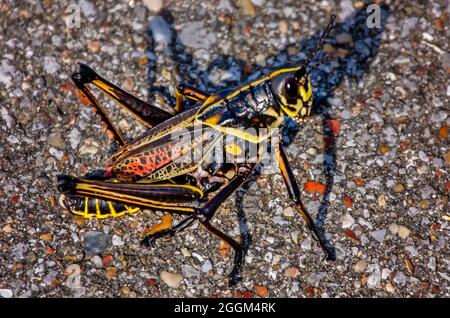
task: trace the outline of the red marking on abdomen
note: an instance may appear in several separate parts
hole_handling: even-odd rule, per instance
[[[170,163],[181,155],[181,152],[175,150],[173,144],[165,144],[167,145],[160,146],[153,149],[147,149],[139,153],[124,159],[120,162],[116,163],[112,166],[112,170],[116,178],[120,181],[126,181],[126,182],[138,180],[152,173],[156,170]]]

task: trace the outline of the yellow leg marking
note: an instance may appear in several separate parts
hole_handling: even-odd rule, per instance
[[[120,217],[126,214],[127,210],[122,211],[118,212],[116,210],[116,214],[112,216],[115,218]]]
[[[137,207],[132,208],[126,205],[127,206],[125,206],[129,214],[133,214],[136,213],[141,209],[139,208],[135,208]]]
[[[109,187],[84,182],[76,185],[76,189],[79,193],[84,195],[91,196],[94,194],[100,195],[104,198],[109,198],[114,197],[122,199],[128,199],[123,201],[131,204],[132,205],[140,205],[144,204],[144,206],[152,207],[153,203],[159,206],[174,207],[182,209],[182,207],[161,201],[157,200],[146,199],[142,197],[120,193],[116,189],[110,190]],[[202,198],[204,194],[202,190],[196,187],[188,185],[182,185],[164,184],[164,186],[173,187],[180,187],[189,189],[199,193],[199,198]],[[138,184],[128,184],[128,186],[134,186],[138,187]],[[156,188],[161,185],[156,185],[155,188]],[[136,204],[133,203],[136,202]]]
[[[90,218],[94,216],[96,214],[90,213],[89,208],[89,197],[85,197],[85,205],[84,214],[84,218]]]
[[[111,216],[116,217],[117,215],[117,213],[112,203],[113,202],[108,201],[108,204],[110,211]]]
[[[70,213],[80,216],[85,217],[84,211],[74,210],[69,212],[72,212]]]
[[[98,199],[96,199],[96,215],[97,219],[103,219],[108,217],[110,215],[108,214],[101,214],[100,205],[100,203]]]
[[[89,198],[87,197],[85,197],[85,201],[84,214],[83,216],[86,218],[88,218],[88,202]]]
[[[183,108],[181,108],[184,97],[183,97],[178,88],[177,88],[175,93],[176,97],[176,102],[175,109],[178,114],[182,109]]]
[[[140,201],[133,200],[134,197],[130,196],[125,196],[117,197],[109,195],[105,193],[97,193],[96,195],[100,196],[102,199],[109,200],[115,200],[120,199],[121,203],[126,203],[134,205],[138,205],[150,208],[162,210],[170,210],[176,212],[188,212],[195,213],[195,208],[186,206],[172,205],[165,204],[164,202],[148,200]],[[79,191],[78,195],[82,195],[86,196],[93,194],[89,192]],[[124,214],[120,214],[119,216]]]

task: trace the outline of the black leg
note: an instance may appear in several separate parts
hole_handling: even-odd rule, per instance
[[[241,280],[240,273],[243,263],[245,254],[244,252],[245,250],[242,244],[239,243],[235,240],[221,231],[214,227],[207,221],[200,221],[201,224],[210,232],[219,238],[224,241],[232,247],[234,251],[234,266],[232,270],[229,274],[229,285],[230,287],[235,285]]]
[[[224,187],[210,200],[201,208],[199,209],[197,213],[203,221],[209,221],[213,217],[215,213],[222,203],[242,185],[248,178],[255,169],[256,165],[252,164],[247,167],[240,166],[244,169],[240,171],[239,165],[236,171],[237,171],[237,175],[231,179],[231,181]]]
[[[100,116],[105,123],[109,131],[111,131],[119,145],[123,146],[125,144],[122,136],[120,132],[112,123],[112,122],[91,92],[87,85],[92,84],[99,88],[120,105],[126,109],[138,119],[147,126],[152,127],[172,117],[174,114],[157,107],[149,104],[141,100],[125,91],[98,75],[95,71],[85,64],[79,63],[79,70],[72,75],[72,79],[77,87],[84,95],[88,103]]]
[[[207,230],[227,243],[233,248],[235,253],[233,270],[229,273],[229,285],[232,286],[236,284],[240,279],[240,271],[243,264],[245,253],[245,248],[248,242],[244,240],[240,243],[225,234],[211,225],[209,221],[213,218],[216,212],[223,202],[241,186],[249,177],[256,167],[256,165],[252,165],[239,172],[239,166],[237,169],[237,175],[209,201],[201,208],[197,210],[196,216],[198,217],[200,222]]]
[[[110,118],[106,112],[91,92],[89,88],[85,84],[83,81],[82,73],[77,73],[72,76],[72,78],[75,84],[80,91],[83,98],[86,103],[93,108],[93,109],[100,117],[102,121],[105,125],[107,130],[112,136],[115,142],[120,146],[125,146],[126,144],[122,134],[119,129],[115,126]]]
[[[335,260],[335,254],[331,247],[326,243],[323,233],[319,232],[310,214],[306,210],[301,200],[300,195],[300,191],[294,177],[292,170],[290,166],[286,155],[283,149],[281,143],[276,151],[277,155],[278,163],[290,197],[293,202],[295,203],[297,210],[305,221],[308,227],[313,233],[315,237],[326,254],[328,260]]]

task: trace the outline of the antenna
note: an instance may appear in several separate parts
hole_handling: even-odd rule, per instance
[[[301,77],[301,73],[305,73],[305,68],[309,65],[323,45],[325,39],[329,34],[334,25],[334,24],[336,17],[335,15],[331,15],[330,21],[326,28],[322,34],[316,46],[312,52],[311,53],[308,59],[302,68],[298,71],[296,72],[300,74],[295,74],[295,77]]]

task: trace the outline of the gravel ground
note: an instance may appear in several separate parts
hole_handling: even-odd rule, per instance
[[[309,1],[229,0],[207,1],[129,1],[118,5],[111,1],[4,1],[0,2],[0,130],[0,297],[205,297],[209,296],[240,297],[448,297],[450,293],[449,223],[450,215],[448,202],[450,153],[449,142],[449,9],[447,1],[385,1],[379,26],[368,30],[362,1]],[[143,249],[139,244],[144,226],[158,222],[159,218],[149,211],[119,218],[99,221],[75,218],[56,203],[55,175],[63,173],[82,174],[102,166],[111,148],[98,117],[76,97],[69,77],[78,62],[86,62],[106,78],[138,96],[162,106],[177,83],[191,84],[210,92],[251,80],[290,61],[300,62],[312,48],[332,14],[338,15],[337,26],[325,44],[326,61],[312,74],[317,104],[315,116],[299,127],[288,121],[286,133],[287,152],[303,192],[304,203],[319,221],[336,252],[337,260],[329,263],[290,204],[279,173],[265,173],[243,194],[226,201],[214,223],[238,238],[240,228],[234,218],[239,206],[245,213],[252,236],[241,283],[234,288],[227,288],[227,274],[231,269],[233,255],[203,229],[194,226],[170,240],[159,241],[154,249]],[[144,129],[109,101],[106,107],[130,138]],[[82,12],[77,26],[64,18],[79,8]]]

